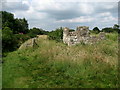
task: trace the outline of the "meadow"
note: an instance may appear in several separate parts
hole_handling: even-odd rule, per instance
[[[38,47],[25,49],[21,50],[17,50],[13,52],[8,53],[6,57],[3,57],[3,66],[2,64],[3,72],[3,88],[117,88],[118,86],[118,76],[117,78],[118,70],[118,34],[116,33],[108,33],[106,36],[106,40],[104,40],[95,44],[91,45],[86,44],[80,44],[73,46],[66,46],[68,45],[61,43],[63,42],[57,42],[53,40],[50,40],[41,38],[37,41]]]

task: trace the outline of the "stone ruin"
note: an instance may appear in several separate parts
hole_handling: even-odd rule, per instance
[[[89,27],[85,26],[81,26],[77,27],[76,31],[70,32],[69,28],[65,27],[63,31],[63,42],[67,44],[68,46],[75,45],[81,43],[88,44],[92,44],[105,39],[105,33],[104,32],[100,32],[98,36],[94,36],[90,35],[89,31]],[[37,35],[37,37],[33,38],[30,39],[23,43],[19,48],[19,49],[23,49],[24,48],[25,49],[31,47],[33,48],[34,47],[38,46],[37,41],[39,38],[47,39],[47,36],[45,35]]]
[[[22,44],[19,48],[20,49],[26,49],[30,47],[32,47],[32,48],[36,46],[37,45],[36,40],[38,38],[32,38],[28,40]]]
[[[38,40],[42,38],[43,40],[47,39],[47,35],[37,35],[36,37],[29,39],[22,44],[19,48],[20,49],[26,49],[32,47],[30,48],[38,47],[39,46],[37,42],[38,42]]]
[[[101,40],[104,40],[105,38],[105,33],[104,32],[100,32],[98,36],[94,36],[90,35],[89,31],[89,27],[85,26],[78,26],[76,30],[76,31],[71,32],[70,33],[69,28],[65,27],[63,31],[63,42],[67,44],[69,45],[67,46],[75,45],[79,43],[90,44],[96,43],[97,42]]]

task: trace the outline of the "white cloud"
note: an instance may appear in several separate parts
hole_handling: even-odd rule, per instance
[[[98,26],[102,27],[106,25],[107,26],[112,25],[115,23],[117,23],[117,3],[103,3],[105,0],[102,0],[103,2],[99,2],[100,0],[97,0],[93,2],[87,0],[81,1],[83,0],[68,0],[64,1],[60,0],[61,1],[55,0],[18,0],[6,0],[11,3],[7,4],[6,10],[11,12],[14,13],[16,18],[21,18],[25,17],[28,21],[30,25],[31,29],[33,27],[42,27],[43,29],[47,29],[49,30],[54,29],[59,26],[63,26],[67,25],[69,26],[70,24],[70,29],[73,25],[74,26],[81,24],[79,25],[84,25],[92,27],[94,26]],[[12,4],[12,2],[20,2],[16,4]],[[112,1],[114,0],[109,0]]]
[[[107,9],[109,9],[107,10],[112,9],[118,6],[118,3],[114,2],[112,3],[105,3],[107,4],[102,3],[101,5],[102,7],[101,8]]]
[[[92,14],[94,11],[94,6],[89,3],[80,3],[78,9],[82,12],[80,13],[88,14]]]
[[[40,0],[38,1],[49,2],[53,1],[56,2],[119,2],[119,0],[58,0],[60,1],[56,0]]]
[[[41,1],[41,0],[38,2],[38,0],[33,0],[31,3],[31,4],[35,9],[39,11],[44,10],[62,10],[60,11],[67,10],[73,8],[72,4],[71,6],[70,3],[71,2],[65,3],[61,2],[52,0],[45,0]]]
[[[29,9],[29,4],[20,2],[3,2],[2,4],[3,10],[14,11],[25,11]]]
[[[46,14],[41,12],[40,14],[40,12],[36,12],[33,7],[29,7],[31,8],[27,11],[26,12],[22,11],[15,11],[15,17],[24,18],[24,17],[29,20],[36,20],[45,19],[47,17]]]
[[[117,17],[115,17],[111,14],[113,13],[107,12],[102,12],[104,13],[100,13],[95,16],[96,23],[98,21],[104,23],[111,23],[109,22],[117,23],[117,19],[118,21]]]
[[[3,2],[21,2],[23,0],[3,0]]]
[[[75,23],[80,23],[91,22],[95,19],[94,18],[87,16],[82,16],[80,17],[75,18],[71,19],[63,20],[56,21],[59,22],[65,22],[68,23],[66,22]]]
[[[108,16],[110,17],[104,17],[101,21],[101,22],[106,23],[113,22],[117,22],[118,19],[112,16]]]
[[[29,1],[25,0],[27,1],[22,1],[22,4],[30,5]]]
[[[102,12],[104,13],[100,13],[96,16],[100,17],[111,16],[111,13],[109,12]]]
[[[119,2],[119,0],[58,0],[60,1],[56,0],[39,0],[39,2],[45,2],[43,3],[54,2]],[[38,0],[3,0],[3,2],[17,2],[28,1],[32,1],[36,2],[37,1],[38,3]]]

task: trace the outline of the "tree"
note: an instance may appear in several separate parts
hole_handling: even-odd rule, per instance
[[[34,27],[31,29],[30,28],[28,35],[32,38],[36,36],[37,35],[47,35],[49,32],[42,29],[41,29]]]
[[[119,25],[115,24],[114,23],[113,29],[119,29]]]
[[[63,28],[59,28],[54,31],[52,31],[48,34],[48,38],[51,40],[55,40],[59,42],[61,42],[63,37]]]
[[[2,46],[3,52],[6,51],[11,51],[15,49],[16,47],[17,41],[16,43],[16,38],[15,38],[13,33],[11,29],[8,27],[4,27],[4,29],[2,31]]]
[[[94,27],[93,30],[94,33],[98,34],[100,31],[98,27]]]
[[[76,31],[74,29],[70,29],[69,32],[71,32]]]
[[[23,33],[25,34],[28,33],[28,24],[26,19],[25,18],[21,19],[15,18],[17,19],[14,19],[14,15],[11,13],[5,11],[1,11],[0,13],[2,13],[2,29],[6,28],[4,27],[9,27],[13,32],[14,34]]]
[[[114,32],[119,32],[120,31],[119,27],[120,26],[116,24],[115,23],[113,27],[107,27],[102,29],[103,32],[111,33]]]
[[[39,34],[42,34],[39,28],[35,28],[35,26],[32,30],[31,28],[28,34],[31,38],[32,38]]]
[[[14,29],[14,25],[13,27],[14,23],[13,24],[14,20],[14,15],[10,13],[5,11],[1,11],[0,13],[2,13],[2,29],[4,29],[4,27],[9,27],[12,31]]]
[[[119,28],[120,26],[116,24],[115,23],[113,27],[114,31],[115,32],[119,32],[120,30]]]
[[[28,24],[26,19],[25,18],[21,19],[16,18],[14,24],[15,29],[13,33],[17,34],[18,33],[24,33],[24,34],[28,33]]]
[[[113,28],[109,27],[105,27],[107,28],[104,28],[103,27],[102,32],[110,33],[114,31]]]

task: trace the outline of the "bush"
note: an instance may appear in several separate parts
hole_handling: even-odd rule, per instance
[[[36,37],[36,35],[40,35],[38,34],[43,35],[44,35],[48,33],[48,32],[38,28],[33,27],[35,28],[31,29],[30,30],[28,34],[28,36],[30,36],[32,38]]]
[[[98,34],[100,31],[98,27],[94,27],[96,28],[93,28],[93,33],[94,33]]]
[[[54,30],[56,31],[52,31],[48,34],[48,38],[51,40],[55,40],[59,42],[61,42],[63,37],[63,29],[61,28],[59,29]]]
[[[2,31],[2,46],[3,52],[8,51],[14,51],[12,50],[16,49],[17,40],[14,35],[12,31],[9,27],[5,27]]]
[[[15,36],[18,42],[17,41],[17,46],[15,47],[19,48],[21,44],[25,42],[26,40],[31,39],[29,38],[31,37],[26,34],[16,34]]]
[[[103,28],[102,31],[108,33],[119,32],[120,30],[120,29],[112,28]]]
[[[2,31],[2,46],[3,52],[7,52],[17,50],[15,49],[19,48],[20,45],[27,40],[31,38],[26,34],[13,34],[12,30],[8,27],[5,27]]]

